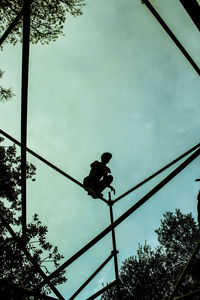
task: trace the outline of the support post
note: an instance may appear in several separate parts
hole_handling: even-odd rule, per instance
[[[120,293],[119,276],[118,263],[117,256],[118,252],[116,246],[115,228],[113,226],[112,229],[112,240],[113,248],[114,260],[115,274],[117,290],[117,300],[120,300],[121,298]],[[109,191],[109,199],[108,206],[109,204],[110,217],[111,225],[112,225],[114,221],[113,212],[113,202],[111,198],[111,194]]]
[[[22,17],[24,12],[24,11],[23,7],[20,12],[17,15],[10,25],[5,31],[3,35],[1,36],[0,41],[0,46],[2,46],[2,45],[11,32],[15,27],[18,23]],[[30,0],[30,4],[31,4],[33,0]]]
[[[28,81],[29,59],[29,55],[30,23],[30,0],[23,0],[23,12],[24,10],[23,19],[23,30],[22,53],[22,76],[21,99],[21,184],[22,206],[22,237],[25,242],[26,238],[26,157],[27,135],[27,117],[28,95]]]

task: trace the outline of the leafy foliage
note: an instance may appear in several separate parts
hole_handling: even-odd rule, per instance
[[[1,102],[9,100],[15,95],[12,93],[12,90],[10,88],[8,89],[3,88],[0,84],[0,101],[3,101]],[[4,73],[1,69],[0,72],[0,79],[1,79]]]
[[[125,259],[120,270],[120,275],[121,281],[120,288],[123,300],[147,300],[168,299],[172,291],[174,286],[188,261],[199,239],[199,229],[194,220],[191,213],[189,214],[184,214],[178,209],[176,209],[175,213],[170,212],[166,212],[159,228],[155,232],[157,233],[158,237],[159,246],[152,250],[150,246],[146,242],[144,246],[139,245],[137,252],[137,255]],[[200,287],[200,273],[199,275],[200,258],[198,253],[195,259],[189,270],[184,281],[179,290],[179,294],[187,293]],[[116,288],[114,287],[103,294],[102,299],[107,300],[116,299]]]
[[[21,201],[20,196],[21,188],[20,159],[17,155],[16,146],[7,146],[9,147],[0,146],[0,211],[6,220],[13,228],[20,239],[21,236]],[[12,236],[10,236],[0,220],[0,254],[1,260],[0,279],[6,278],[10,284],[14,284],[18,286],[22,286],[27,288],[34,289],[43,279],[37,272],[25,255],[18,247]],[[28,237],[27,249],[35,260],[47,275],[49,274],[48,267],[49,265],[58,267],[63,256],[59,253],[58,248],[47,241],[46,236],[48,231],[47,226],[43,225],[37,214],[35,214],[31,223],[27,224],[27,239]],[[57,277],[52,280],[52,283],[56,285],[61,284],[66,281],[65,272],[64,270]],[[34,180],[34,177],[36,169],[32,164],[27,164],[27,178]],[[50,291],[48,286],[44,286],[42,290],[46,295]]]
[[[82,8],[84,4],[84,0],[31,0],[31,12],[30,35],[30,39],[32,43],[42,42],[42,44],[46,44],[57,39],[60,34],[63,34],[63,25],[66,19],[66,15],[70,14],[75,17],[82,14]],[[1,0],[0,3],[0,31],[3,33],[9,26],[21,10],[23,5],[23,0]],[[22,18],[9,35],[6,41],[14,45],[21,40],[22,32]]]

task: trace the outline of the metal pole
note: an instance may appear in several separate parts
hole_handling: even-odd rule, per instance
[[[146,179],[139,183],[123,194],[119,196],[119,197],[112,201],[114,202],[114,203],[120,200],[132,192],[158,175],[164,171],[168,168],[170,167],[189,154],[195,150],[200,147],[200,143],[198,144],[184,153],[180,156],[175,159],[171,162],[163,167],[159,170],[150,176],[146,178]]]
[[[200,32],[200,6],[198,2],[197,1],[199,0],[189,0],[191,1],[185,0],[179,0],[180,2],[183,6],[187,12],[194,23],[197,27]]]
[[[117,300],[119,300],[121,299],[120,292],[119,278],[118,263],[117,256],[118,252],[116,246],[115,228],[113,226],[112,231],[112,240],[113,248],[114,258],[115,276],[117,284]],[[114,222],[113,211],[113,203],[111,198],[111,194],[109,191],[109,204],[108,202],[109,208],[110,216],[111,226]]]
[[[73,300],[87,285],[101,270],[112,258],[114,254],[112,252],[111,254],[95,271],[81,286],[69,299],[69,300]]]
[[[200,74],[200,70],[199,68],[192,58],[179,41],[170,29],[157,12],[148,0],[142,0],[142,1],[147,7],[157,20],[164,29],[168,34],[171,38],[182,53],[190,63],[195,70],[198,74],[199,76]]]
[[[27,147],[26,146],[26,151],[28,152],[35,157],[53,169],[70,180],[71,181],[95,195],[95,192],[81,183],[77,180],[51,163],[52,162],[47,161],[46,159],[39,155],[35,152]],[[21,146],[21,143],[15,139],[11,136],[7,134],[7,133],[0,129],[0,133],[18,145]],[[99,199],[100,199],[106,203],[108,203],[108,200],[104,199],[103,197],[99,197]],[[200,144],[199,145],[200,147]]]
[[[159,183],[143,197],[135,204],[130,208],[110,225],[107,227],[88,243],[84,246],[71,257],[48,276],[48,280],[53,278],[57,275],[63,270],[71,264],[88,250],[110,232],[113,228],[117,226],[127,218],[136,210],[141,206],[155,194],[170,181],[177,175],[187,166],[197,157],[200,155],[200,149],[196,151],[188,158],[183,162],[174,170]],[[39,284],[38,288],[42,287],[45,283],[45,280]]]
[[[178,300],[187,299],[191,299],[189,300],[196,299],[194,297],[195,295],[199,295],[200,293],[200,289],[199,289],[197,290],[196,290],[187,294],[181,296],[177,298],[173,298],[173,300]]]
[[[1,35],[0,42],[0,46],[1,46],[10,33],[14,28],[22,17],[24,12],[24,11],[23,7],[22,9],[17,15],[10,25],[6,30],[2,36]],[[30,0],[30,4],[31,4],[33,0]]]
[[[23,3],[24,14],[23,17],[23,30],[22,53],[22,76],[21,99],[21,184],[22,206],[22,235],[25,242],[26,239],[26,157],[27,135],[27,117],[28,95],[28,81],[29,59],[29,48],[30,42],[29,44],[30,34],[30,0],[24,0]]]
[[[6,30],[2,36],[1,35],[0,42],[0,46],[1,46],[10,33],[14,28],[17,24],[23,15],[23,8],[18,14],[11,24],[10,25]]]
[[[174,296],[176,292],[180,285],[183,281],[188,269],[192,262],[195,256],[199,250],[200,246],[200,240],[199,240],[189,260],[184,269],[175,286],[169,298],[169,300],[171,300]]]
[[[34,259],[30,254],[26,248],[26,247],[16,235],[12,228],[11,227],[7,222],[4,217],[0,211],[0,219],[2,223],[3,227],[4,225],[8,231],[12,237],[13,237],[19,248],[20,249],[23,251],[26,256],[30,261],[37,271],[49,286],[58,298],[60,300],[65,300],[56,288],[51,282],[43,271],[38,264],[39,263],[36,263]]]
[[[100,290],[99,291],[88,298],[85,300],[92,300],[96,298],[102,294],[102,293],[106,291],[114,285],[116,284],[116,280],[112,282]]]
[[[62,270],[64,269],[72,263],[84,253],[100,240],[112,230],[112,228],[117,226],[128,217],[136,210],[141,206],[155,194],[164,186],[171,180],[188,165],[197,157],[200,155],[200,149],[196,151],[173,171],[158,184],[151,190],[142,198],[115,221],[114,221],[112,225],[110,225],[106,228],[100,233],[92,240],[69,259],[64,263],[56,270],[48,276],[48,278],[52,278],[58,273]],[[41,286],[45,284],[45,282],[43,282],[38,286]]]
[[[199,143],[168,164],[141,182],[114,200],[113,201],[114,203],[121,199],[141,186],[164,171],[192,152],[200,147],[200,143]],[[30,154],[34,156],[53,169],[67,178],[83,188],[87,188],[86,189],[88,188],[86,187],[74,178],[54,165],[50,162],[45,159],[29,148],[27,147],[26,149]],[[17,144],[17,145],[21,146],[21,143],[11,136],[4,131],[0,129],[0,133],[10,140]],[[107,203],[108,202],[106,199],[102,198],[99,198],[102,200]],[[89,189],[87,190],[91,192],[95,192]]]

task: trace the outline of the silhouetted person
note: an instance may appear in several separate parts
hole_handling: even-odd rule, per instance
[[[109,162],[112,157],[111,153],[106,152],[101,155],[101,162],[97,161],[95,161],[90,165],[91,169],[89,174],[90,175],[85,178],[84,179],[83,184],[93,190],[96,194],[97,195],[92,195],[92,197],[97,198],[102,195],[102,191],[107,187],[108,187],[113,191],[115,192],[114,188],[110,185],[113,180],[112,176],[107,174],[111,173],[110,169],[106,166]],[[89,191],[88,194],[92,194]]]

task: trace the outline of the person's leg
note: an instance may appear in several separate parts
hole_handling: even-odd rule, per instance
[[[101,192],[107,187],[109,187],[113,180],[113,177],[110,175],[106,176],[99,182],[98,188],[98,191]]]
[[[83,185],[87,187],[92,189],[91,184],[91,179],[88,175],[87,177],[85,177],[83,181]],[[91,193],[85,188],[86,191],[88,191],[88,194],[91,195]]]

